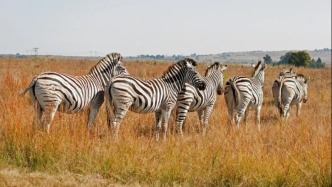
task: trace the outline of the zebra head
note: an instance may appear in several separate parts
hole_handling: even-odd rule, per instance
[[[293,68],[290,68],[290,70],[285,70],[279,73],[279,76],[285,76],[292,77],[297,75],[295,71],[293,71]]]
[[[216,86],[218,96],[223,94],[223,72],[227,69],[227,65],[223,65],[218,62],[215,62],[214,64],[208,67],[205,73],[205,77],[209,77],[215,80],[217,84],[217,88]]]
[[[121,64],[117,64],[113,69],[111,73],[111,77],[114,77],[120,75],[129,75],[129,74],[126,68]]]
[[[97,78],[101,82],[104,87],[111,78],[113,69],[116,65],[121,64],[122,56],[120,53],[110,53],[103,58],[93,67],[91,69],[89,73],[91,75],[92,75]]]
[[[196,65],[197,67],[197,62],[192,59],[188,58],[187,58],[183,60],[178,62],[183,67],[187,70],[185,76],[185,82],[186,82],[192,85],[200,90],[204,90],[206,88],[206,84],[205,82],[199,73],[195,68]]]
[[[265,75],[264,77],[265,73],[264,70],[265,70],[267,66],[264,62],[263,64],[262,61],[257,61],[259,62],[255,65],[252,65],[253,69],[254,67],[254,73],[253,71],[252,77],[257,77],[257,78],[262,85],[264,84],[264,79]]]
[[[300,84],[302,87],[303,94],[303,98],[302,99],[304,103],[306,103],[308,99],[308,83],[310,80],[310,76],[308,77],[303,76],[305,75],[299,74],[296,77],[296,79]]]

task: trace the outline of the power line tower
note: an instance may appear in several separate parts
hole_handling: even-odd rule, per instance
[[[33,49],[34,55],[37,56],[38,54],[38,50],[40,49],[36,47],[34,48]]]

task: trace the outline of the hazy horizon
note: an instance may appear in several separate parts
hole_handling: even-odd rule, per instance
[[[0,5],[0,22],[1,26],[0,35],[0,53],[19,54],[31,54],[33,48],[37,47],[39,55],[95,56],[102,56],[110,52],[119,52],[126,56],[135,56],[143,54],[158,55],[189,55],[195,53],[201,55],[228,52],[261,51],[310,50],[327,48],[331,49],[331,0],[325,0],[311,1],[307,0],[279,1],[268,1],[258,0],[250,1],[210,0],[202,1],[148,0],[136,1],[124,0],[98,1],[94,2],[85,0],[81,1],[63,1],[63,0],[48,2],[40,0],[25,1],[9,0],[1,0]]]

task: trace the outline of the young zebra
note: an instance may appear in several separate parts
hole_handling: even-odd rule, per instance
[[[240,76],[235,76],[226,82],[225,91],[224,95],[230,118],[232,124],[234,123],[234,119],[233,112],[235,108],[237,110],[236,119],[236,124],[239,129],[240,118],[244,115],[245,122],[247,126],[248,107],[252,106],[256,111],[256,115],[258,130],[260,130],[260,111],[262,106],[263,100],[263,92],[262,88],[264,83],[264,70],[266,69],[266,65],[260,61],[254,66],[254,71],[251,78],[248,78]]]
[[[297,117],[298,115],[299,117],[302,104],[302,103],[306,103],[308,99],[307,95],[308,83],[310,79],[310,77],[308,77],[308,78],[301,74],[297,74],[296,76],[284,76],[280,78],[280,84],[278,87],[278,94],[273,94],[275,100],[277,100],[277,106],[279,109],[280,115],[283,116],[283,119],[288,120],[289,116],[290,108],[291,105],[296,105],[297,107]],[[276,92],[276,88],[271,91]]]
[[[159,133],[161,126],[161,122],[163,125],[163,138],[166,139],[167,125],[171,110],[173,109],[176,103],[178,95],[184,84],[187,82],[204,91],[206,84],[199,74],[195,69],[197,62],[188,58],[178,62],[170,67],[163,75],[161,78],[154,79],[145,81],[128,75],[123,75],[115,77],[111,80],[109,85],[106,89],[105,95],[107,104],[108,106],[112,105],[113,109],[113,122],[112,126],[115,138],[118,138],[118,129],[123,118],[128,110],[138,113],[146,113],[155,112],[156,123],[155,136],[156,140],[159,140]],[[108,127],[111,127],[110,123]]]
[[[35,77],[27,88],[26,88],[19,94],[22,96],[29,90],[31,98],[36,106],[37,114],[39,120],[42,124],[43,129],[48,133],[55,114],[57,110],[66,113],[76,113],[88,107],[89,108],[88,121],[88,129],[90,133],[93,127],[93,123],[100,107],[104,100],[104,89],[107,82],[108,84],[115,66],[121,63],[122,56],[118,53],[112,53],[107,55],[102,59],[92,68],[88,74],[81,76],[74,76],[62,73],[52,72],[45,72]]]
[[[223,72],[227,69],[227,65],[222,65],[216,62],[207,69],[205,73],[204,81],[206,82],[206,86],[205,90],[198,90],[194,87],[189,84],[185,84],[180,93],[178,97],[177,106],[177,115],[176,122],[178,131],[181,136],[183,136],[182,129],[182,125],[186,117],[188,111],[191,112],[197,111],[200,122],[201,123],[202,133],[204,135],[206,131],[206,125],[207,127],[209,117],[212,111],[214,105],[216,101],[217,92],[221,95],[222,88],[223,84]]]

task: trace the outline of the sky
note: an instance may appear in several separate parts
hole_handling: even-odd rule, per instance
[[[38,48],[38,54],[45,55],[92,56],[103,56],[111,52],[120,52],[123,56],[152,55],[189,55],[195,53],[201,55],[227,52],[250,51],[310,50],[326,48],[331,48],[331,0],[215,0],[100,0],[96,1],[88,0],[0,0],[0,54],[31,54],[33,48]]]

